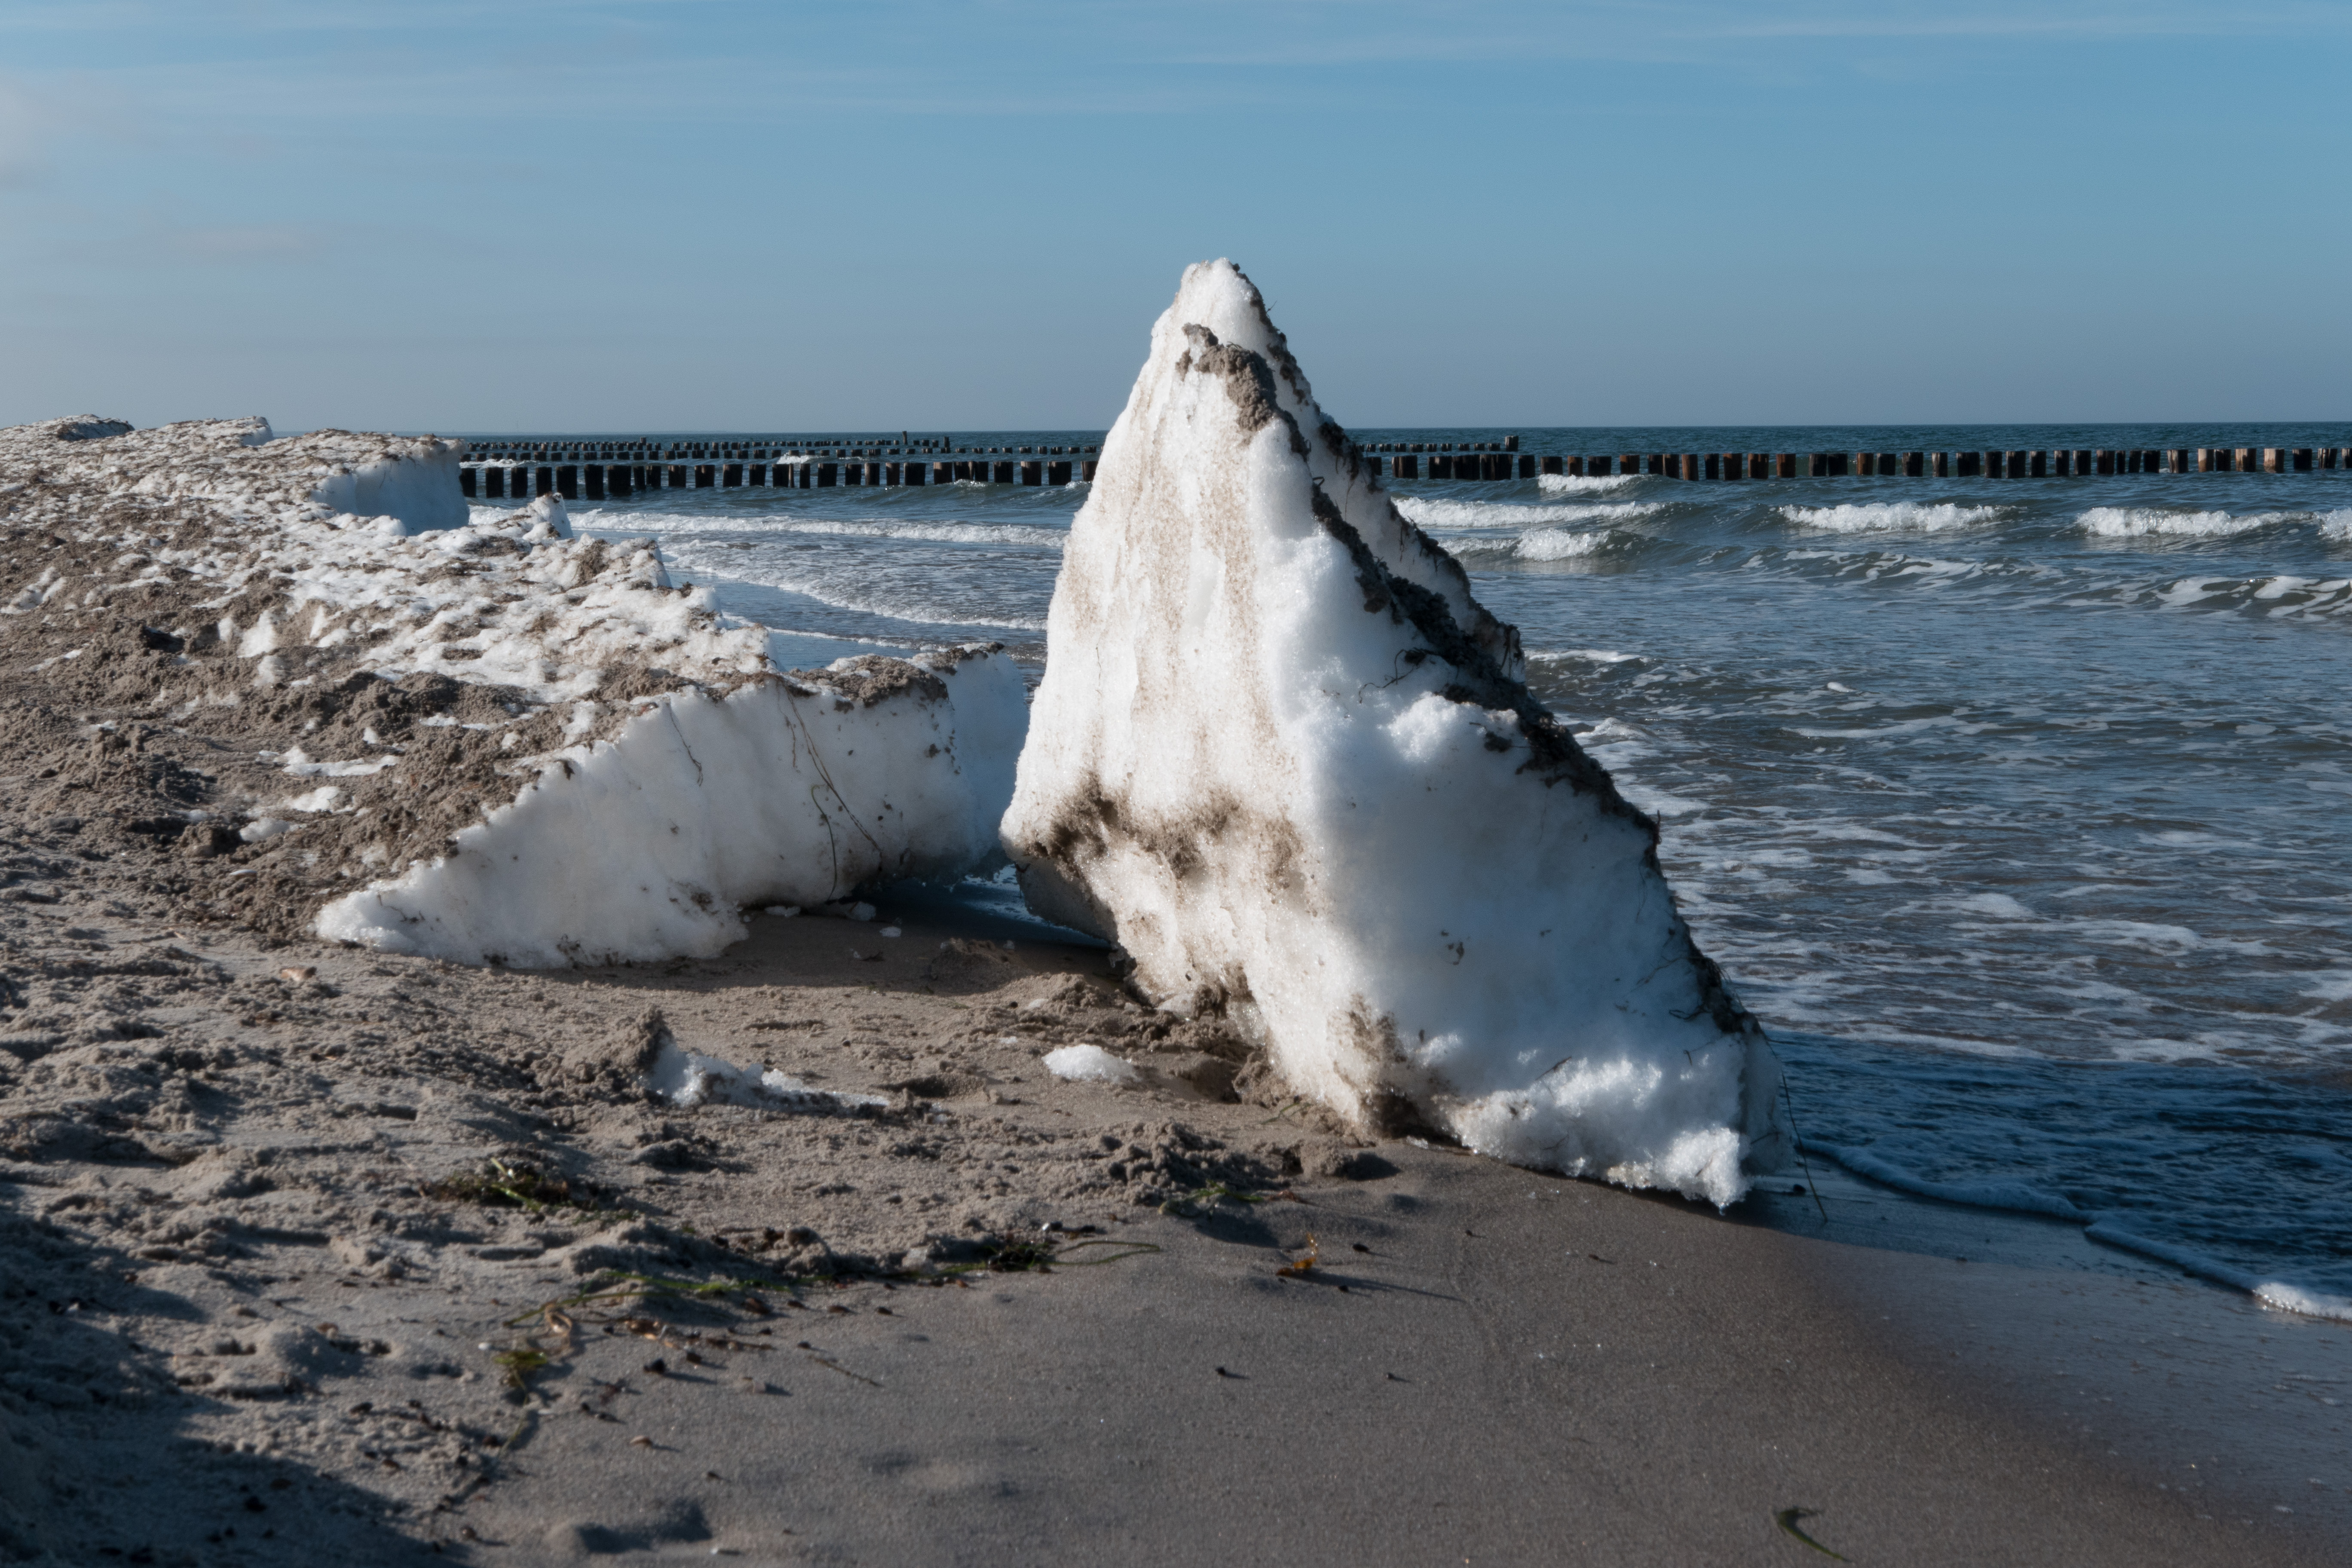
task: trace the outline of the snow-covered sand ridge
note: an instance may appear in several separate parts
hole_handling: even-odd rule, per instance
[[[1263,1042],[1282,1078],[1368,1131],[1430,1127],[1515,1163],[1730,1203],[1784,1151],[1772,1054],[1682,921],[1655,859],[1656,831],[1526,688],[1517,634],[1475,602],[1461,565],[1399,513],[1341,428],[1326,419],[1253,285],[1223,261],[1190,268],[1105,450],[1092,494],[1074,522],[1049,616],[1050,656],[1004,833],[1033,909],[1120,942],[1147,996],[1177,1011],[1222,1011]]]
[[[1022,680],[1006,660],[978,646],[905,660],[867,658],[787,675],[764,628],[718,614],[708,591],[671,584],[654,543],[578,539],[554,497],[506,514],[468,511],[457,486],[457,442],[328,431],[277,440],[262,419],[199,422],[145,431],[88,416],[0,431],[0,484],[49,521],[53,566],[0,588],[0,612],[35,619],[110,668],[136,650],[113,692],[166,723],[231,708],[276,741],[256,759],[285,781],[281,798],[247,796],[242,829],[217,828],[217,791],[185,791],[194,858],[235,854],[245,898],[305,901],[320,934],[467,962],[546,964],[712,953],[741,935],[740,904],[825,902],[877,876],[952,877],[992,858],[1025,716]]]

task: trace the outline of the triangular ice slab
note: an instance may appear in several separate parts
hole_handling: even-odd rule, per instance
[[[1759,1031],[1692,941],[1655,860],[1656,830],[1524,687],[1516,635],[1476,604],[1459,564],[1399,514],[1339,428],[1325,419],[1252,284],[1228,262],[1189,268],[1075,521],[1049,616],[1049,651],[1003,834],[1033,909],[1119,942],[1147,995],[1178,1010],[1223,1009],[1262,1039],[1287,1081],[1373,1131],[1433,1127],[1508,1161],[1730,1203],[1785,1141],[1772,1110],[1778,1073]]]

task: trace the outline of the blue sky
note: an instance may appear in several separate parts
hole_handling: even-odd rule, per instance
[[[0,423],[90,411],[146,422],[256,412],[292,427],[631,430],[1105,426],[1115,415],[1183,263],[1230,255],[1259,281],[1331,412],[1351,426],[2352,418],[2350,8],[2344,5],[1507,4],[1335,0],[797,4],[6,0],[0,10]]]

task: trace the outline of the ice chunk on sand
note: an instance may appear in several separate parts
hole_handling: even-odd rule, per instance
[[[648,706],[610,740],[557,752],[514,801],[457,833],[447,856],[328,904],[316,922],[320,934],[394,951],[530,967],[714,954],[746,935],[742,906],[819,905],[877,879],[954,879],[992,857],[1026,717],[1024,685],[1009,659],[971,647],[906,661],[873,657],[839,660],[825,672],[749,682],[722,697],[689,690]]]
[[[1061,1047],[1046,1054],[1041,1060],[1049,1072],[1057,1078],[1071,1080],[1108,1082],[1116,1085],[1130,1085],[1140,1081],[1141,1075],[1133,1065],[1097,1045],[1082,1044]]]
[[[710,1103],[728,1104],[769,1110],[842,1110],[888,1104],[884,1097],[819,1090],[774,1068],[751,1068],[686,1049],[665,1038],[645,1075],[647,1089],[679,1108]]]
[[[1656,830],[1525,688],[1516,633],[1476,605],[1459,563],[1399,514],[1342,430],[1326,420],[1249,280],[1222,260],[1189,268],[1074,522],[1049,616],[1050,651],[1003,835],[1034,910],[1119,942],[1147,995],[1176,1011],[1223,1011],[1262,1040],[1287,1080],[1372,1131],[1433,1127],[1512,1162],[1730,1203],[1786,1146],[1774,1107],[1778,1069],[1759,1030],[1695,944],[1656,863]]]

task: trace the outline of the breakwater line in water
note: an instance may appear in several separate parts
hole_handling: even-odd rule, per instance
[[[501,500],[557,493],[568,500],[625,499],[643,491],[751,488],[889,488],[960,483],[1056,487],[1095,479],[1099,444],[960,446],[942,440],[877,443],[758,441],[667,442],[635,438],[519,443],[485,440],[460,470],[466,497]],[[2222,447],[1773,452],[1531,452],[1512,434],[1490,441],[1369,441],[1358,443],[1358,455],[1374,476],[1392,479],[1490,483],[1552,477],[1650,477],[1693,481],[1737,482],[1830,478],[2015,479],[2165,474],[2352,472],[2352,447]]]

